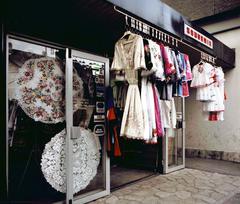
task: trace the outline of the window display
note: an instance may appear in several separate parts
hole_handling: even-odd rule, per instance
[[[13,38],[9,38],[8,83],[8,107],[9,105],[8,136],[9,143],[8,150],[9,154],[8,158],[9,170],[9,196],[13,201],[20,202],[52,202],[63,201],[66,199],[67,185],[67,173],[69,168],[66,164],[67,160],[67,140],[68,136],[66,130],[69,123],[66,117],[66,100],[72,102],[74,108],[71,111],[73,119],[73,126],[70,135],[72,143],[72,148],[70,148],[73,152],[71,160],[73,169],[73,190],[72,195],[80,196],[84,193],[100,189],[106,189],[106,182],[105,129],[105,69],[107,61],[100,62],[74,56],[72,65],[67,68],[72,70],[72,75],[68,75],[68,81],[72,79],[72,98],[68,97],[66,89],[66,56],[65,49],[57,49],[23,41]]]
[[[225,107],[224,102],[226,98],[224,87],[225,80],[224,75],[224,73],[221,67],[218,67],[202,60],[200,62],[193,67],[193,79],[190,86],[197,89],[196,94],[196,100],[202,102],[203,115],[204,115],[206,121],[223,121],[224,119],[224,115]]]
[[[42,153],[46,144],[58,133],[65,129],[65,49],[57,49],[36,44],[25,41],[9,38],[8,41],[9,52],[8,67],[8,93],[9,119],[8,124],[9,130],[8,134],[9,146],[8,148],[9,156],[8,162],[9,166],[9,197],[14,201],[30,202],[39,201],[45,202],[52,201],[52,202],[66,199],[64,193],[59,193],[47,183],[41,171],[41,165],[40,167]],[[74,96],[79,97],[81,83],[78,79],[79,88]]]
[[[98,166],[100,161],[100,153],[99,151],[101,148],[98,137],[95,137],[92,131],[81,128],[80,131],[80,137],[74,140],[73,147],[73,188],[74,194],[85,188],[96,175]],[[52,138],[50,142],[46,144],[44,151],[42,155],[41,166],[42,171],[47,181],[52,187],[58,191],[65,193],[66,191],[66,170],[67,168],[65,164],[66,154],[65,150],[66,142],[66,132],[67,131],[63,130]]]
[[[114,95],[116,106],[123,109],[123,117],[120,116],[121,124],[120,136],[132,139],[137,139],[144,140],[146,143],[157,144],[157,138],[168,134],[168,128],[176,128],[176,114],[174,98],[183,98],[189,96],[188,82],[192,80],[192,74],[189,56],[165,45],[158,40],[144,39],[141,35],[126,31],[120,39],[116,42],[113,61],[111,69],[114,76],[113,85],[115,95]]]
[[[74,135],[75,139],[73,141],[73,191],[75,199],[81,198],[86,192],[89,196],[93,192],[100,192],[106,190],[108,184],[107,183],[106,178],[110,175],[106,175],[106,155],[105,124],[106,120],[105,115],[106,111],[105,100],[105,88],[107,83],[105,79],[106,59],[94,55],[90,55],[76,51],[72,51],[72,64],[78,76],[83,82],[82,98],[75,104],[75,98],[73,93],[73,131],[78,131]],[[73,84],[73,92],[74,90],[74,82]],[[75,113],[74,109],[78,109]]]

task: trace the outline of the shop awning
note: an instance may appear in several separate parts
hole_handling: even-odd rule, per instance
[[[113,57],[114,44],[123,33],[125,29],[125,17],[114,10],[114,4],[119,9],[132,15],[146,23],[182,40],[184,43],[179,43],[178,50],[188,53],[191,57],[192,63],[197,63],[201,56],[200,52],[186,45],[187,44],[213,56],[217,57],[216,63],[226,70],[235,67],[235,51],[231,49],[215,38],[204,30],[189,21],[179,13],[170,7],[158,0],[102,0],[81,0],[59,1],[54,0],[50,1],[44,0],[38,3],[30,0],[22,1],[12,0],[5,2],[5,9],[2,11],[4,28],[7,33],[15,33],[30,36],[35,38],[66,45],[83,50],[100,54],[109,57]],[[212,40],[213,48],[211,49],[190,37],[184,34],[184,24],[189,25],[201,34]]]

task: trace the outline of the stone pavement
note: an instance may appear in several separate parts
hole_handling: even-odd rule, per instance
[[[226,204],[229,199],[235,195],[240,192],[240,177],[236,176],[232,176],[209,172],[190,169],[182,169],[184,170],[177,171],[170,174],[156,176],[129,186],[118,190],[111,193],[111,195],[100,199],[90,203],[93,204],[209,204],[219,204],[223,203]]]

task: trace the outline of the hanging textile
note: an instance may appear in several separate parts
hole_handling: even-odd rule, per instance
[[[204,62],[200,62],[200,63],[194,66],[193,69],[193,77],[191,85],[191,87],[197,88],[196,96],[196,100],[203,102],[203,109],[205,117],[206,120],[213,121],[220,121],[224,120],[224,118],[223,113],[225,109],[224,102],[225,98],[224,91],[224,74],[222,70],[222,68],[212,66],[211,64]]]
[[[186,77],[185,81],[191,81],[192,79],[192,74],[191,67],[189,59],[189,56],[187,54],[183,54],[184,56],[185,65],[186,73]]]
[[[196,100],[203,101],[208,101],[212,100],[214,93],[213,94],[211,88],[209,85],[213,83],[213,67],[211,64],[207,63],[199,63],[193,67],[193,72],[192,70],[193,76],[193,78],[191,83],[191,87],[196,88],[197,88],[196,96]]]
[[[73,140],[73,192],[76,193],[85,188],[95,176],[97,173],[97,168],[99,164],[100,160],[100,145],[99,138],[94,135],[91,131],[83,128],[79,128],[81,133],[78,139]],[[66,190],[66,153],[66,133],[65,129],[53,137],[52,137],[51,141],[46,144],[44,151],[42,155],[41,164],[41,169],[45,178],[50,185],[55,189],[65,194]]]
[[[19,72],[18,77],[16,89],[16,98],[19,104],[26,114],[33,119],[44,123],[54,123],[63,122],[65,118],[65,101],[64,97],[65,81],[65,75],[60,63],[56,60],[51,58],[45,57],[46,58],[32,59],[25,62]],[[74,110],[78,109],[76,106],[79,98],[82,98],[82,82],[74,69],[73,76],[73,86]]]
[[[217,67],[219,68],[214,68],[214,83],[210,85],[214,91],[215,95],[215,99],[214,101],[210,101],[203,103],[203,111],[208,112],[209,112],[209,119],[207,120],[214,121],[223,121],[224,119],[223,113],[225,109],[224,100],[225,100],[224,93],[224,83],[225,79],[224,78],[224,74],[221,68]]]
[[[121,70],[125,72],[125,78],[129,84],[127,92],[126,100],[123,115],[120,133],[120,136],[125,136],[129,138],[140,139],[144,139],[143,109],[142,108],[140,94],[138,86],[138,78],[136,70],[143,68],[147,69],[146,68],[144,55],[144,51],[143,40],[141,36],[134,34],[130,32],[126,32],[122,37],[115,45],[114,57],[112,65],[111,70],[117,70],[117,71]]]
[[[177,123],[176,114],[176,110],[174,101],[174,97],[171,101],[163,100],[161,100],[162,117],[163,125],[164,128],[176,128],[176,121]]]
[[[113,62],[112,63],[111,70],[115,70],[119,71],[120,70],[124,71],[127,69],[135,70],[137,69],[144,68],[146,67],[145,63],[144,54],[144,49],[143,40],[141,36],[132,33],[128,31],[124,33],[120,40],[116,42],[115,46]]]
[[[144,131],[143,114],[144,116],[143,110],[141,104],[141,100],[139,90],[137,85],[135,84],[129,84],[129,86],[126,99],[126,104],[124,110],[122,121],[121,125],[120,136],[126,136],[127,138],[138,139],[144,139]]]
[[[171,56],[170,49],[168,46],[164,46],[161,42],[160,44],[161,52],[163,57],[164,63],[164,67],[165,75],[168,76],[174,73],[175,73],[176,70],[175,69],[174,65],[170,56]]]
[[[128,86],[124,85],[119,85],[116,81],[114,98],[116,102],[116,108],[124,109],[121,126],[120,136],[123,136],[134,139],[141,139],[151,143],[156,143],[157,139],[157,136],[164,136],[164,128],[172,129],[176,128],[176,113],[174,101],[174,97],[185,97],[189,96],[189,91],[188,84],[192,79],[191,64],[190,66],[189,56],[176,50],[162,44],[148,39],[144,39],[140,36],[127,31],[115,45],[114,57],[111,69],[116,76],[115,79],[118,79],[117,75],[124,75],[124,80],[128,82]],[[128,87],[127,94],[124,94],[124,87]]]
[[[147,80],[144,76],[144,78],[142,78],[141,83],[141,102],[143,110],[143,114],[144,130],[144,139],[146,140],[150,140],[152,138],[152,134],[150,126],[149,119],[150,115],[149,117],[148,106],[148,101],[147,84]]]
[[[159,95],[157,94],[157,90],[155,86],[156,85],[152,85],[154,100],[155,115],[156,127],[156,132],[157,136],[163,136],[163,130],[162,123],[161,119],[162,120],[160,107],[159,103],[159,99],[158,97]]]
[[[108,156],[112,155],[116,157],[121,156],[121,150],[120,150],[118,130],[119,129],[118,124],[118,122],[116,112],[114,105],[112,89],[111,87],[107,87],[106,92],[107,110],[107,125],[108,131],[107,146]]]
[[[146,84],[147,99],[146,97],[147,103],[148,116],[149,124],[149,130],[150,140],[153,137],[157,136],[156,127],[155,109],[154,99],[154,95],[151,82],[147,81]]]
[[[153,40],[149,40],[149,44],[150,52],[152,57],[151,58],[153,65],[152,71],[153,70],[154,70],[154,74],[157,79],[162,81],[165,80],[164,68],[162,55],[161,52],[160,47],[157,43],[152,41]],[[145,71],[144,69],[143,71]]]

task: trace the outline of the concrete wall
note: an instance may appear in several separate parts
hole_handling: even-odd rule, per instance
[[[167,4],[187,17],[191,20],[194,20],[213,15],[225,11],[230,10],[237,7],[238,6],[240,6],[240,0],[160,0],[163,2]]]
[[[225,121],[221,122],[212,122],[204,121],[202,114],[202,104],[195,100],[195,90],[193,89],[190,90],[191,96],[186,99],[186,120],[187,124],[186,133],[186,148],[189,149],[205,150],[210,151],[219,151],[223,153],[230,153],[232,158],[234,154],[238,158],[233,159],[229,158],[230,159],[225,158],[225,160],[231,160],[240,162],[240,29],[235,30],[222,33],[214,36],[230,47],[236,49],[236,66],[233,70],[225,72],[225,88],[227,95],[227,100],[225,104],[226,109],[225,114]],[[215,24],[213,25],[208,25],[206,28],[212,31],[219,30],[219,26],[222,24]]]

